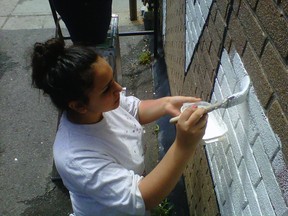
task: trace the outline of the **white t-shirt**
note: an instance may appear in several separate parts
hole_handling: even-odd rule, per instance
[[[144,155],[142,143],[142,136],[143,130],[137,119],[138,108],[140,100],[132,96],[128,97],[121,96],[120,105],[117,109],[103,113],[104,118],[99,123],[82,125],[72,123],[67,119],[65,111],[61,118],[54,145],[54,158],[57,169],[65,185],[69,191],[73,209],[76,216],[82,216],[145,215],[145,205],[139,189],[138,184],[142,177],[144,170]]]

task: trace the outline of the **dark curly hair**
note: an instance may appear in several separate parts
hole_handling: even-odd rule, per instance
[[[52,101],[57,108],[61,110],[65,110],[69,109],[68,104],[71,101],[79,101],[85,104],[87,104],[89,100],[87,94],[93,87],[93,75],[91,65],[96,62],[99,56],[95,51],[87,47],[77,46],[73,46],[66,48],[63,40],[53,38],[43,43],[35,43],[32,58],[32,85],[37,88],[43,90],[43,93],[49,95]]]

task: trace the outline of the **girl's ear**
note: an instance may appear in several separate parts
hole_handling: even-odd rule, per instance
[[[87,108],[86,105],[79,101],[70,101],[68,104],[69,108],[72,110],[81,114],[85,114],[87,112]]]

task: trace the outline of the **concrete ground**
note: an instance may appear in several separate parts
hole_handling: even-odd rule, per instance
[[[49,98],[45,97],[37,90],[31,87],[31,75],[30,60],[31,48],[36,41],[42,42],[53,36],[55,29],[48,2],[44,0],[0,0],[0,39],[0,105],[1,109],[0,116],[0,216],[50,216],[54,215],[60,216],[69,215],[72,211],[70,201],[67,192],[60,182],[56,183],[51,182],[52,160],[52,149],[57,123],[57,112],[50,103]],[[142,99],[153,98],[153,83],[150,66],[139,65],[138,58],[141,52],[146,49],[149,42],[147,36],[128,36],[120,38],[122,69],[122,85],[127,87],[127,94],[136,96]],[[137,21],[131,22],[129,18],[129,0],[113,0],[113,12],[119,15],[120,20],[119,25],[120,31],[143,30],[143,24],[140,14]],[[154,132],[155,124],[145,126],[144,142],[149,146],[146,156],[148,163],[146,168],[150,171],[157,161],[157,140]],[[142,2],[137,0],[137,10],[139,15]]]

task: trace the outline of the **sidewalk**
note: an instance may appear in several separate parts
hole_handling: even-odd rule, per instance
[[[0,29],[5,30],[15,30],[44,29],[54,29],[55,27],[50,8],[48,0],[0,0],[0,4],[1,8],[0,13]],[[129,0],[113,0],[113,13],[119,15],[120,21],[118,26],[132,25],[136,23],[137,21],[131,23],[129,16]],[[141,23],[139,16],[142,5],[142,0],[137,0],[137,9],[138,17],[138,22]]]
[[[55,185],[50,179],[52,168],[52,149],[57,123],[57,113],[48,99],[35,89],[31,88],[31,72],[29,64],[31,49],[35,42],[42,41],[54,36],[55,28],[48,1],[44,0],[0,0],[0,90],[0,180],[0,216],[7,216],[34,216],[68,215],[72,212],[69,197],[66,190],[60,185]],[[123,84],[127,89],[127,93],[135,95],[142,99],[153,98],[153,83],[149,66],[142,66],[138,64],[138,56],[147,45],[142,36],[131,36],[120,38]],[[119,31],[142,30],[143,26],[140,15],[138,21],[133,22],[129,21],[129,0],[113,0],[113,13],[119,14]],[[144,141],[156,144],[156,139],[153,133],[154,125],[147,125],[145,129]],[[155,158],[156,146],[151,146],[152,151],[148,155],[153,162]],[[139,15],[142,2],[138,0],[137,5]]]

